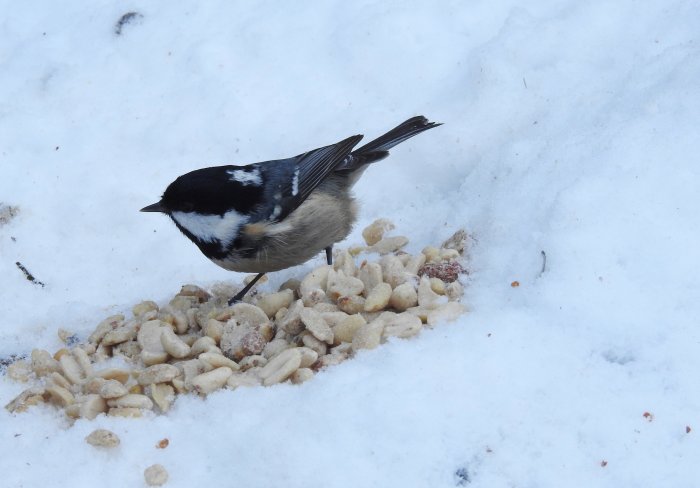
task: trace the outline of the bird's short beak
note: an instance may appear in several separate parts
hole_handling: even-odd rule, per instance
[[[145,207],[140,210],[142,212],[161,212],[166,213],[167,211],[165,207],[164,207],[160,201],[156,203]]]

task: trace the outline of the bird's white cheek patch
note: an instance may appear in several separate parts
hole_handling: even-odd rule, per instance
[[[227,172],[230,176],[232,181],[235,181],[245,186],[249,185],[260,186],[262,185],[262,179],[259,168],[252,168],[250,169],[246,169],[228,170]]]
[[[235,238],[238,233],[240,226],[246,222],[248,218],[232,210],[222,216],[216,215],[203,215],[191,212],[172,212],[172,218],[196,237],[203,242],[214,242],[219,241],[223,247],[227,247]]]

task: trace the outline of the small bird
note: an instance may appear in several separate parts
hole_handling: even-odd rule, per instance
[[[266,273],[283,269],[303,263],[325,249],[328,264],[332,264],[332,245],[347,237],[356,219],[357,209],[350,191],[368,165],[387,157],[389,149],[415,135],[442,124],[430,122],[422,115],[407,120],[387,133],[353,151],[363,136],[356,135],[331,145],[309,151],[296,157],[255,163],[243,166],[232,165],[202,168],[180,176],[167,187],[159,202],[143,208],[141,212],[160,212],[169,216],[181,232],[200,248],[203,254],[220,267],[233,271],[257,274],[253,280],[230,300],[229,304],[240,301],[255,283]]]

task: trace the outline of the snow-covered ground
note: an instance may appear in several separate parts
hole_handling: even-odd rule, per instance
[[[167,416],[134,420],[101,417],[68,427],[56,410],[37,408],[15,416],[0,408],[0,486],[142,486],[144,467],[161,462],[170,473],[168,486],[317,487],[696,487],[700,482],[700,183],[698,125],[700,109],[700,4],[693,0],[401,2],[134,2],[2,1],[0,43],[0,201],[20,207],[19,216],[0,228],[0,358],[40,347],[56,351],[61,326],[84,336],[103,318],[146,298],[164,302],[185,283],[205,285],[242,278],[213,266],[165,217],[137,212],[155,200],[174,177],[198,167],[287,157],[359,132],[372,137],[419,113],[446,125],[408,141],[365,174],[355,191],[362,203],[361,219],[347,244],[360,242],[360,229],[378,216],[392,219],[415,252],[464,226],[474,236],[465,301],[472,311],[458,321],[363,354],[302,384],[217,392],[205,400],[184,396]],[[122,438],[119,449],[103,453],[84,443],[84,437],[97,426],[112,429]],[[322,262],[318,261],[272,275],[268,290]],[[0,377],[0,404],[5,405],[24,386]],[[46,287],[30,284],[14,264],[21,261]],[[129,10],[142,14],[115,34],[116,21]],[[153,447],[164,436],[171,440],[167,450]],[[541,250],[548,258],[543,274]]]

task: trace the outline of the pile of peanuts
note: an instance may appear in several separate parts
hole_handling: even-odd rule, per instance
[[[268,386],[287,381],[297,384],[310,380],[318,370],[341,363],[363,349],[372,349],[391,338],[409,338],[419,333],[423,327],[455,319],[467,310],[459,301],[464,291],[457,278],[464,270],[460,263],[467,241],[466,233],[460,230],[438,248],[430,246],[414,256],[400,250],[409,240],[402,236],[384,237],[394,226],[388,221],[380,218],[365,229],[363,235],[367,245],[336,252],[333,265],[319,266],[301,280],[288,280],[274,293],[264,294],[254,290],[240,303],[228,306],[231,289],[215,289],[210,293],[197,286],[187,285],[165,306],[159,307],[154,301],[145,301],[133,306],[131,319],[117,314],[102,320],[84,343],[72,344],[70,334],[60,333],[67,345],[53,354],[39,348],[32,351],[30,360],[17,360],[7,368],[7,375],[16,380],[34,384],[5,406],[11,412],[23,412],[33,405],[49,403],[62,408],[70,419],[92,419],[103,413],[113,416],[139,417],[148,412],[165,413],[170,409],[177,395],[191,393],[206,395],[219,389],[261,385]],[[358,266],[355,258],[362,253],[379,253],[379,262],[362,261]]]

